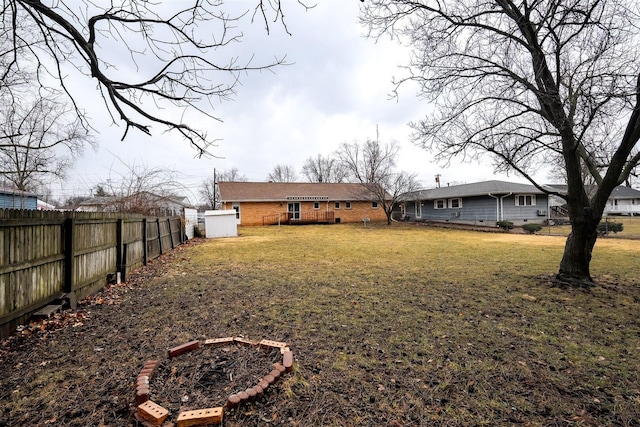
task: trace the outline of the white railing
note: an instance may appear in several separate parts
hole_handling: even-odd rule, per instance
[[[630,215],[628,214],[640,215],[640,205],[620,205],[618,206],[607,206],[605,209],[605,214],[621,214]]]

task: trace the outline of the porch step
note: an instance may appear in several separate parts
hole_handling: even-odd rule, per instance
[[[51,304],[43,307],[34,313],[33,312],[32,317],[37,318],[48,318],[52,315],[57,312],[59,312],[63,309],[61,304]]]

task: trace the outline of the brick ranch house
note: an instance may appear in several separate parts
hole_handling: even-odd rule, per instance
[[[332,223],[357,223],[366,218],[373,222],[384,222],[386,218],[383,207],[371,199],[363,185],[352,183],[285,183],[263,182],[218,182],[222,209],[236,209],[237,224],[245,226],[284,224]]]

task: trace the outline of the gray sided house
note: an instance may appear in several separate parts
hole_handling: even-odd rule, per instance
[[[18,190],[14,190],[0,187],[0,209],[21,209],[36,210],[38,207],[38,195]]]
[[[453,222],[493,226],[498,221],[509,221],[515,224],[521,224],[527,222],[543,222],[548,216],[548,198],[546,194],[532,185],[493,180],[489,181],[416,191],[403,195],[404,215],[404,220]]]

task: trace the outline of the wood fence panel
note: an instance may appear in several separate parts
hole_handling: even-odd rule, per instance
[[[123,241],[126,253],[124,254],[125,266],[126,271],[131,271],[144,265],[145,263],[145,250],[144,245],[145,231],[144,233],[145,222],[142,218],[138,220],[133,220],[125,221],[123,225]]]
[[[45,211],[21,211],[0,209],[0,338],[12,333],[16,326],[29,320],[30,314],[56,299],[64,292],[75,292],[77,297],[81,298],[102,288],[107,282],[107,277],[119,272],[125,274],[183,242],[182,222],[180,218],[145,218],[139,215]]]
[[[184,239],[184,223],[181,217],[172,217],[170,220],[170,225],[171,229],[172,239],[171,239],[173,244],[172,249],[183,243]]]
[[[27,319],[29,314],[51,301],[55,295],[59,295],[64,287],[64,259],[61,222],[53,223],[36,218],[32,221],[0,221],[0,326],[9,323],[13,320],[18,323]],[[0,336],[4,336],[3,330],[7,328],[1,328]],[[15,220],[15,215],[10,218]]]
[[[80,220],[76,220],[74,232],[74,249],[77,253],[81,253],[106,246],[116,246],[117,238],[117,221],[110,221],[102,222],[93,221],[87,222]]]
[[[115,246],[88,252],[74,257],[74,282],[73,289],[79,299],[80,298],[95,292],[106,285],[108,275],[117,272],[116,261],[116,247]]]
[[[108,275],[117,271],[116,257],[117,249],[117,221],[111,220],[102,221],[94,220],[87,221],[79,219],[75,222],[73,234],[74,241],[73,280],[72,288],[79,299],[104,286]]]
[[[166,252],[172,248],[172,237],[170,227],[170,220],[166,219],[159,220],[159,232],[160,236],[161,246],[162,253]]]
[[[149,261],[161,255],[161,244],[159,228],[159,223],[157,219],[152,220],[147,220],[147,255]]]

